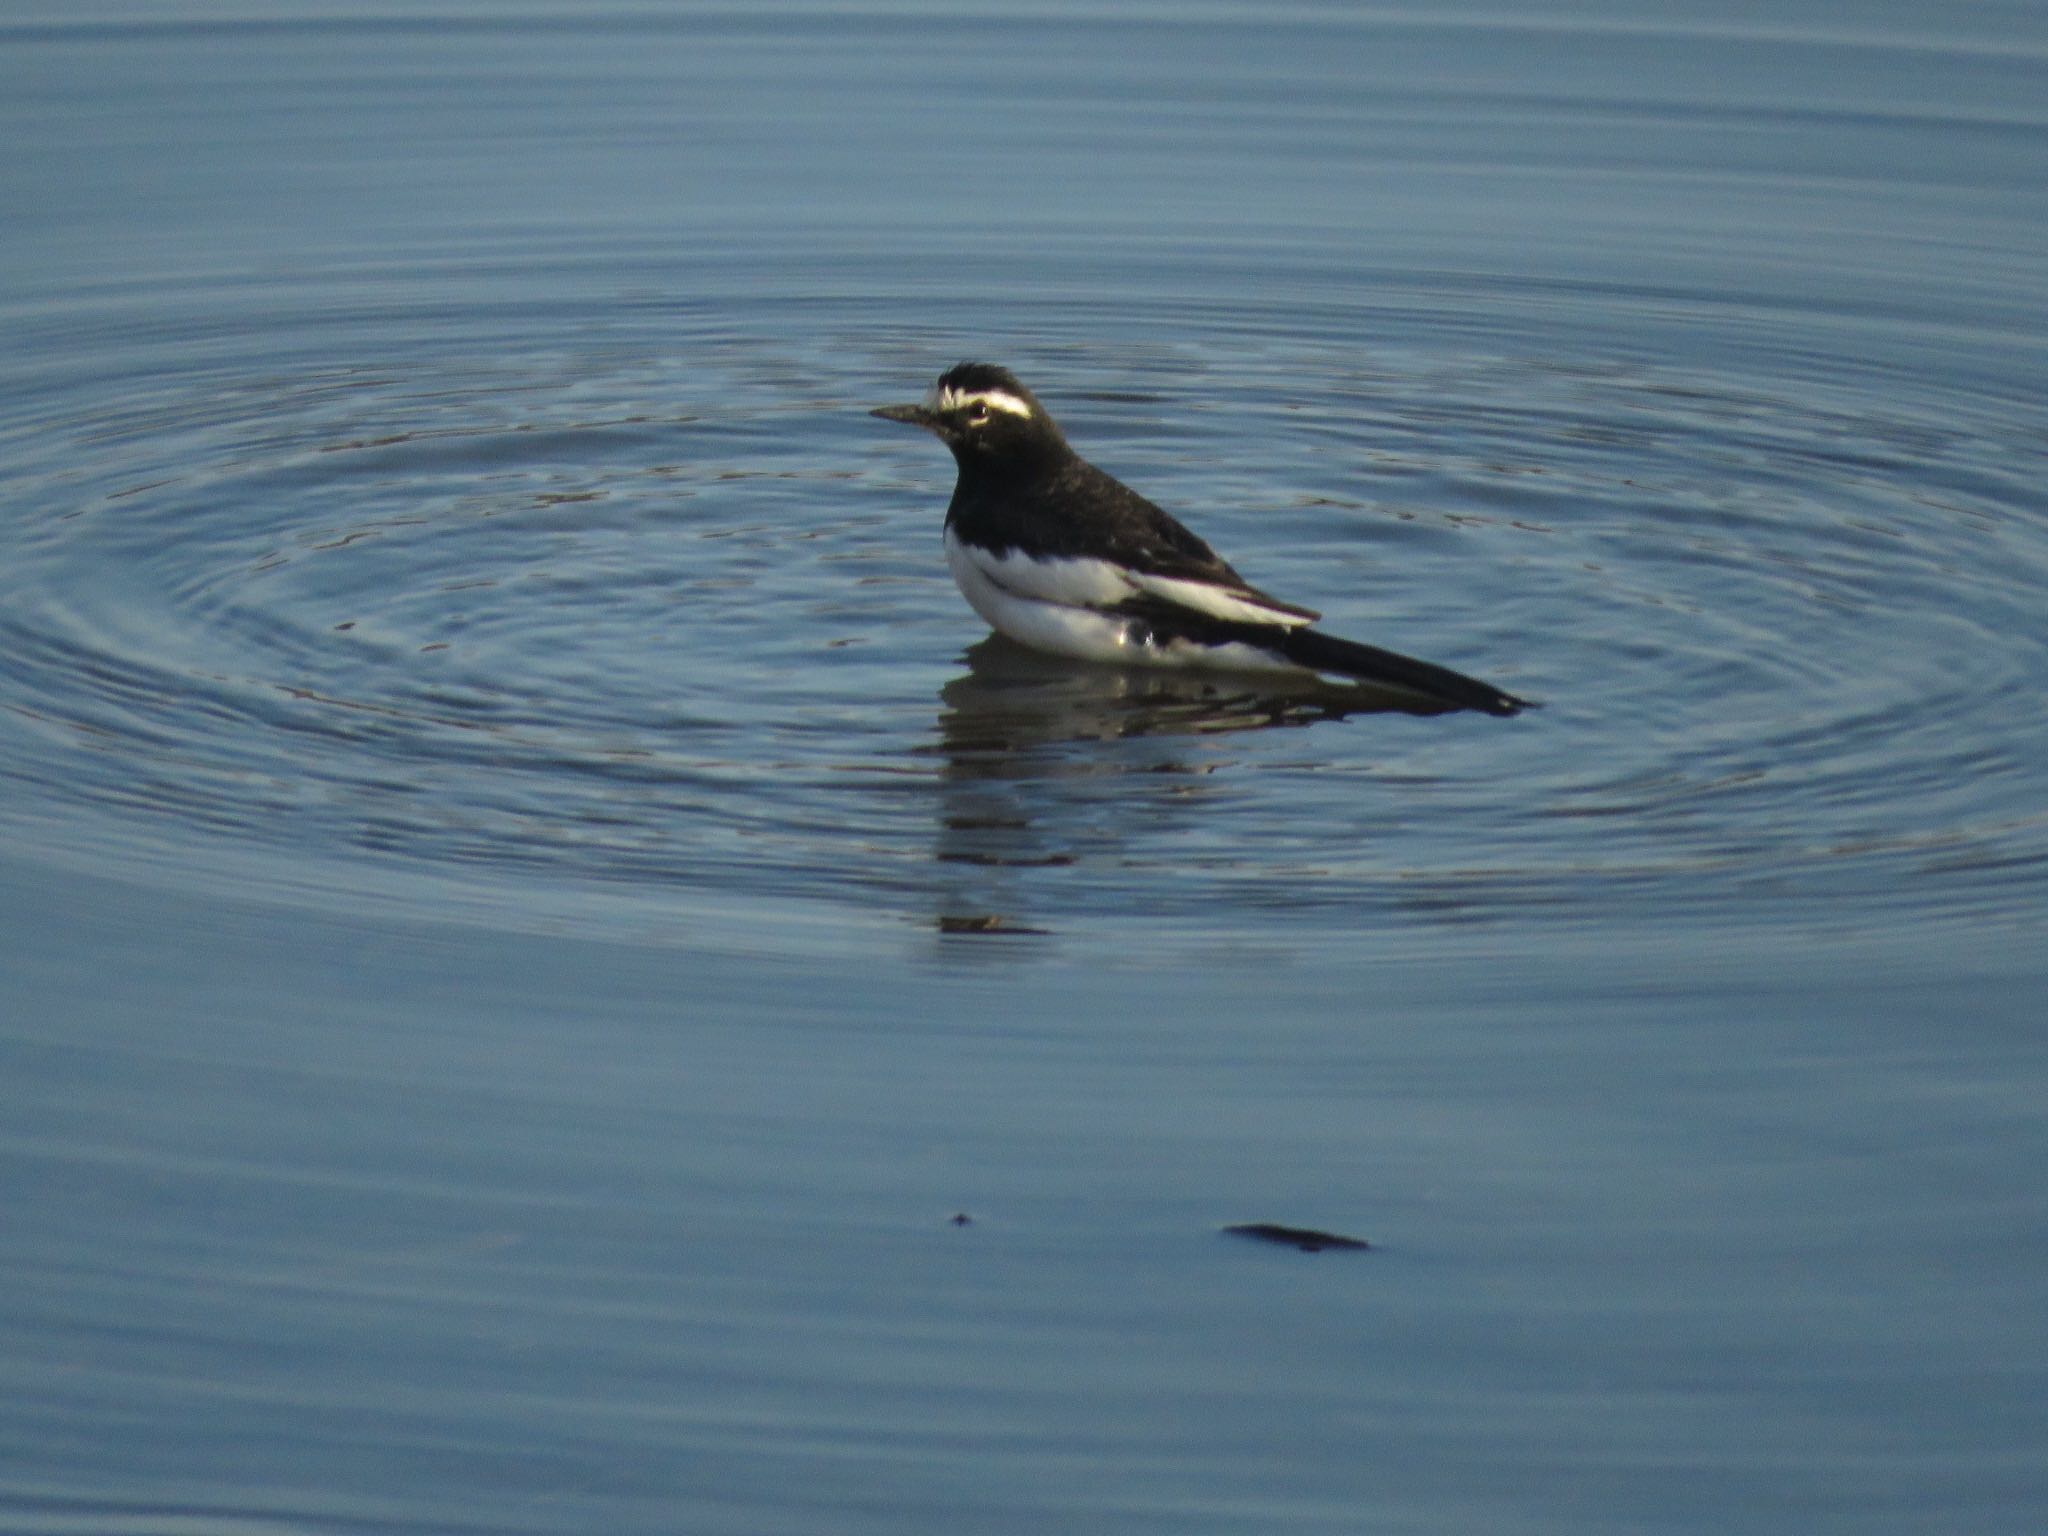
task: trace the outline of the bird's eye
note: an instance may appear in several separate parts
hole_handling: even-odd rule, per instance
[[[970,424],[978,425],[986,423],[990,416],[990,409],[987,403],[983,401],[975,401],[969,405],[966,414],[966,418]]]

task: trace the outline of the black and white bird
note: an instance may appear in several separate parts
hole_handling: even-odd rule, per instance
[[[1447,668],[1315,630],[1318,612],[1273,597],[1253,586],[1178,520],[1079,456],[1035,397],[1004,368],[968,361],[943,374],[924,403],[879,408],[872,415],[925,428],[947,443],[957,461],[958,477],[945,520],[944,541],[950,568],[969,603],[995,630],[1032,649],[1090,661],[1348,679],[1433,709],[1471,709],[1505,717],[1528,707],[1528,701]]]

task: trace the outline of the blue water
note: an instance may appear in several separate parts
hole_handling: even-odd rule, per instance
[[[200,6],[0,6],[0,1393],[0,1531],[2036,1531],[2048,1520],[2044,988],[2048,988],[2048,405],[2048,18],[2035,6],[1542,7],[935,7]],[[1264,588],[1326,611],[1332,629],[1465,668],[1546,705],[1519,719],[1315,714],[1248,692],[1034,661],[984,643],[937,550],[951,467],[938,446],[867,417],[970,355],[1017,368],[1088,455],[1180,514]],[[1245,1220],[1350,1232],[1373,1251],[1308,1255],[1224,1236]]]

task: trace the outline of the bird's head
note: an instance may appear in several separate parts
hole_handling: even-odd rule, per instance
[[[938,436],[952,451],[963,470],[981,466],[1020,465],[1068,453],[1063,434],[1035,398],[1008,370],[987,363],[961,363],[941,376],[923,403],[876,408],[871,415],[922,427]]]

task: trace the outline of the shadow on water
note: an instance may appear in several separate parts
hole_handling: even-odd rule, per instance
[[[1319,682],[1079,664],[1030,652],[997,634],[967,649],[967,670],[942,687],[937,743],[921,750],[941,757],[934,863],[961,876],[940,884],[936,930],[951,935],[1042,935],[1048,932],[1017,872],[1130,859],[1136,836],[1170,829],[1184,835],[1211,798],[1204,782],[1220,764],[1204,743],[1237,733],[1303,728],[1368,715],[1436,715],[1447,711],[1381,691]]]
[[[1439,715],[1451,710],[1367,688],[1208,673],[1079,664],[1032,652],[999,636],[990,636],[966,650],[967,671],[944,686],[939,724],[947,757],[1036,747],[1054,743],[1093,742],[1152,736],[1200,736],[1276,728],[1296,728],[1370,714]]]

